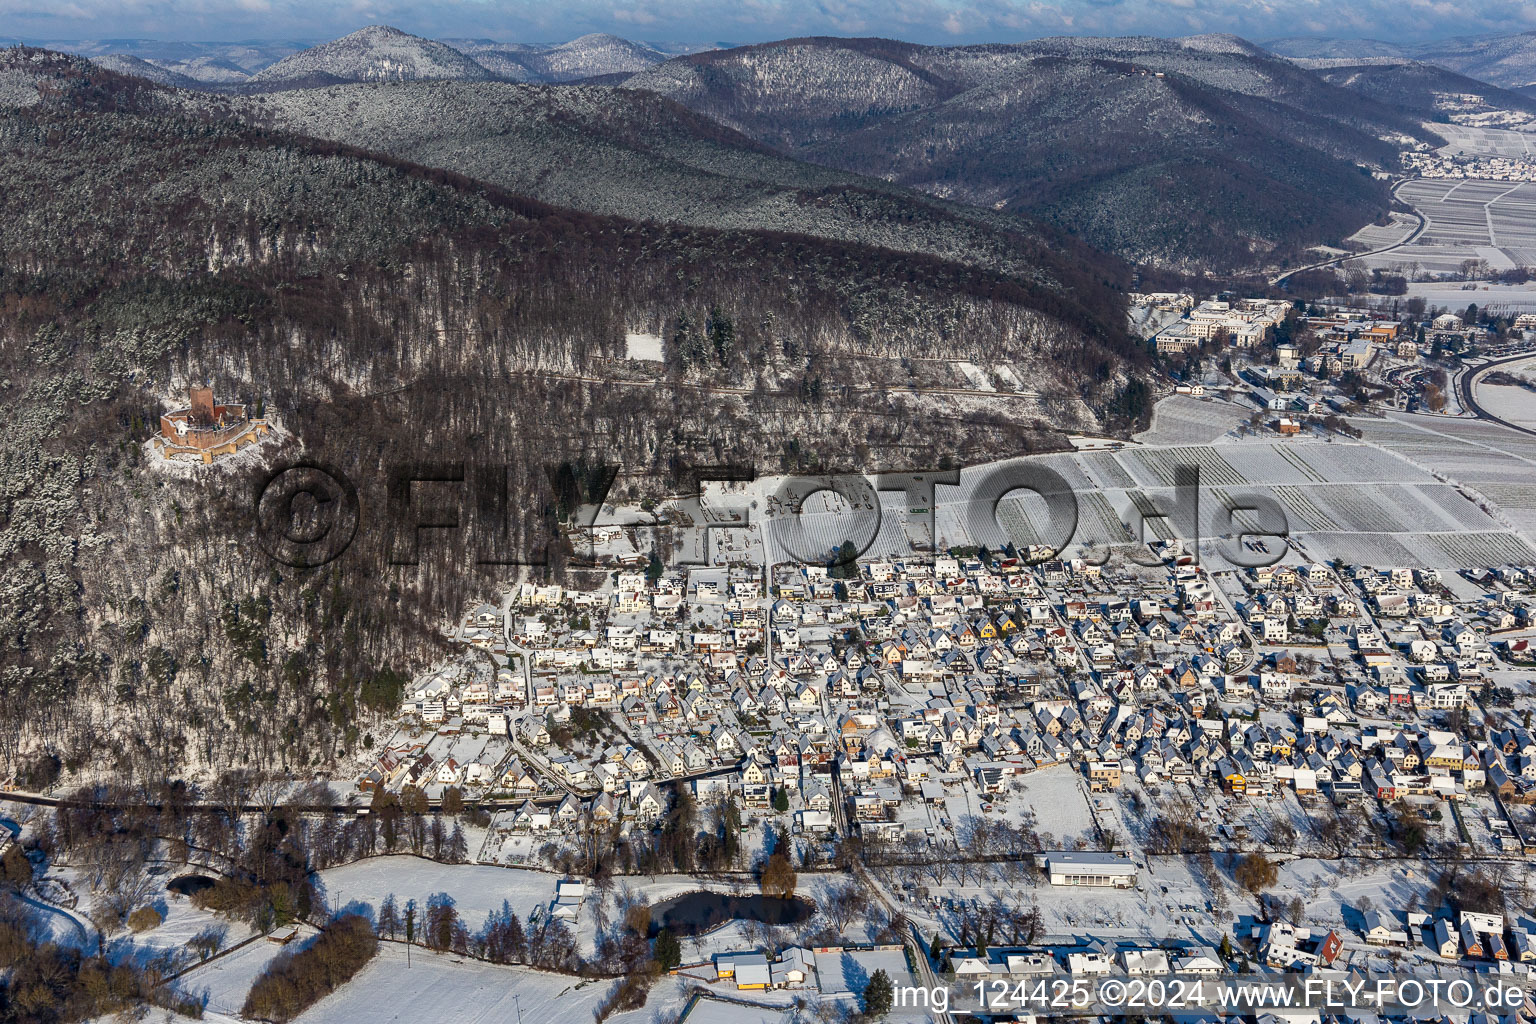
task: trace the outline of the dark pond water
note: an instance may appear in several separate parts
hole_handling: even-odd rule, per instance
[[[759,895],[738,896],[714,892],[694,892],[662,902],[652,908],[652,936],[664,928],[679,936],[695,935],[734,920],[750,920],[772,925],[798,924],[808,919],[814,910],[807,900]]]
[[[177,877],[167,884],[167,889],[171,892],[184,896],[189,896],[215,886],[215,880],[207,876],[196,874],[188,874]]]

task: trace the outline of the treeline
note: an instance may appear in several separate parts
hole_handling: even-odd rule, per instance
[[[393,893],[386,895],[377,912],[375,926],[379,938],[421,945],[431,950],[472,956],[498,964],[521,964],[564,973],[584,973],[591,967],[580,955],[574,934],[565,921],[548,914],[532,914],[526,925],[505,900],[500,908],[491,910],[480,928],[473,932],[458,912],[455,901],[447,892],[431,893],[422,905],[412,898],[401,906]]]
[[[382,795],[367,817],[311,810],[333,806],[337,797],[325,786],[294,787],[284,779],[228,772],[206,789],[176,783],[150,789],[100,787],[76,791],[67,805],[37,816],[29,825],[29,844],[49,857],[67,858],[93,892],[90,915],[108,936],[123,927],[132,913],[143,906],[156,885],[148,866],[160,850],[176,861],[209,863],[216,875],[213,884],[192,894],[194,904],[266,931],[297,921],[323,919],[327,912],[326,895],[315,872],[375,854],[407,853],[462,864],[469,857],[462,824],[455,812],[481,819],[481,811],[458,800],[455,788],[447,793],[448,813],[429,813],[421,790]]]
[[[368,921],[359,915],[349,914],[337,918],[323,927],[317,937],[299,951],[280,953],[255,981],[241,1009],[241,1016],[283,1023],[291,1020],[307,1008],[351,979],[377,952],[377,940]]]
[[[169,973],[159,959],[112,961],[51,940],[38,912],[8,886],[0,889],[0,1021],[17,1024],[71,1024],[137,1010],[151,1003],[187,1017],[202,1018],[200,1001],[180,995],[163,983]]]

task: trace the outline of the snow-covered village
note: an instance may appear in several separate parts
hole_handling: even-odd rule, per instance
[[[296,3],[292,0],[0,3],[0,1024],[1536,1024],[1536,35],[1531,2],[971,0]]]

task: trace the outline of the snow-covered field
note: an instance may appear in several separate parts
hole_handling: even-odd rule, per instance
[[[417,948],[410,950],[408,968],[406,948],[399,943],[382,943],[377,957],[344,987],[311,1007],[296,1019],[303,1024],[353,1024],[362,1020],[374,1024],[501,1024],[559,1022],[571,1024],[592,1020],[592,1012],[612,987],[612,981],[590,981],[513,966],[493,965]],[[658,1007],[649,1004],[639,1011],[610,1018],[616,1021],[650,1021]],[[671,1005],[676,992],[659,985],[652,999]]]
[[[558,875],[528,870],[479,865],[452,865],[407,855],[372,857],[323,871],[321,875],[331,906],[373,916],[387,895],[393,894],[402,909],[412,898],[423,908],[432,894],[446,891],[455,901],[457,910],[471,930],[479,928],[491,910],[499,910],[504,901],[523,919],[534,909],[552,902]]]
[[[1476,389],[1478,402],[1494,415],[1521,426],[1536,426],[1536,393],[1526,388],[1514,385],[1496,385],[1479,383]]]
[[[1156,405],[1149,430],[1136,435],[1134,439],[1144,444],[1169,444],[1208,443],[1221,437],[1249,419],[1250,410],[1225,401],[1202,400],[1175,394]]]
[[[639,332],[627,332],[626,337],[626,358],[630,360],[651,361],[659,362],[663,361],[663,340],[659,335]]]
[[[259,937],[241,948],[192,969],[178,980],[177,989],[189,995],[202,997],[206,1008],[215,1012],[233,1016],[238,1014],[253,983],[266,967],[285,948],[277,943]],[[312,927],[300,926],[296,942],[305,942],[316,933]]]

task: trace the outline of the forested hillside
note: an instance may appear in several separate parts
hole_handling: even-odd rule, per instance
[[[1265,45],[1273,52],[1291,57],[1360,59],[1374,57],[1412,58],[1508,89],[1524,89],[1536,83],[1536,30],[1511,34],[1461,37],[1420,42],[1389,42],[1367,39],[1290,38],[1270,41]]]
[[[557,87],[491,83],[420,82],[299,89],[229,100],[231,111],[260,125],[358,145],[422,164],[448,168],[557,205],[632,218],[719,228],[788,231],[984,266],[1023,278],[1048,280],[1069,276],[1114,276],[1111,262],[1025,217],[929,198],[875,177],[863,177],[789,158],[660,96],[642,91],[576,86]],[[179,99],[195,109],[224,101],[187,93]]]
[[[1365,61],[1327,60],[1298,60],[1299,64],[1310,69],[1326,81],[1381,102],[1409,111],[1430,120],[1448,121],[1452,115],[1475,115],[1501,111],[1536,114],[1536,100],[1517,92],[1488,84],[1428,63],[1403,59],[1379,58]]]
[[[544,469],[565,459],[622,465],[619,495],[672,486],[681,463],[752,462],[763,468],[929,466],[942,452],[977,459],[1054,443],[1052,430],[1108,427],[1139,356],[1124,334],[1119,296],[1078,261],[1047,262],[1034,278],[798,234],[668,227],[559,209],[468,178],[194,111],[160,88],[42,50],[8,50],[0,60],[0,670],[0,756],[25,764],[48,749],[70,770],[110,769],[116,780],[166,779],[224,766],[295,768],[327,762],[375,742],[374,715],[398,699],[401,679],[441,649],[436,628],[513,571],[475,566],[461,544],[427,544],[420,566],[388,566],[385,489],[390,466],[428,461],[509,466],[506,502],[515,549],[534,551],[555,498]],[[347,554],[319,570],[293,570],[267,560],[253,542],[254,504],[266,470],[252,461],[168,471],[145,445],[160,412],[178,402],[189,380],[211,380],[221,396],[259,404],[288,437],[266,460],[316,459],[356,481],[364,523]],[[1014,361],[1045,397],[1008,406],[934,405],[840,382],[910,384],[926,358]],[[668,372],[649,374],[621,361],[626,330],[652,330],[668,337]]]
[[[1024,44],[937,48],[881,40],[805,39],[678,57],[629,79],[626,87],[653,90],[798,158],[893,180],[938,196],[1044,217],[1097,246],[1134,260],[1187,268],[1240,268],[1272,263],[1306,246],[1343,237],[1387,209],[1386,186],[1369,172],[1395,168],[1399,143],[1427,136],[1411,116],[1330,84],[1239,39],[1217,36],[1186,39],[1059,39]]]

